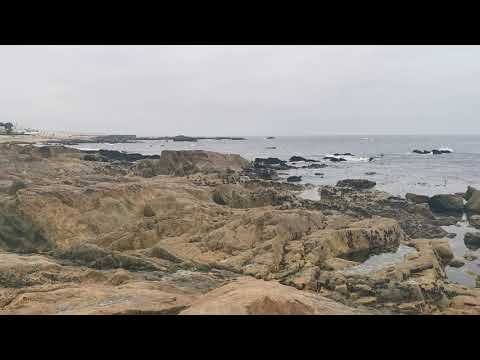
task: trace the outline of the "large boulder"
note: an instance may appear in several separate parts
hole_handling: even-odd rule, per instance
[[[146,177],[150,177],[158,175],[167,175],[184,176],[199,173],[209,174],[210,173],[219,173],[238,172],[249,165],[249,161],[236,154],[223,154],[214,152],[199,150],[189,151],[191,150],[179,151],[163,150],[159,159],[149,159],[140,161],[135,168],[135,172],[139,175]]]
[[[477,189],[471,186],[468,186],[467,190],[464,194],[463,196],[466,201],[468,201],[470,199],[474,192],[478,191]]]
[[[480,215],[471,215],[468,220],[471,226],[475,227],[476,228],[480,228]]]
[[[293,156],[288,160],[291,162],[297,162],[301,161],[306,162],[318,162],[318,160],[310,159],[305,158],[300,156]]]
[[[464,206],[462,197],[457,195],[445,194],[434,195],[434,196],[430,198],[429,204],[432,210],[436,212],[462,212]]]
[[[467,203],[465,204],[465,208],[466,210],[471,212],[480,213],[480,191],[472,188],[469,188],[470,193],[468,199]]]
[[[269,282],[252,278],[239,278],[238,280],[214,290],[201,297],[188,308],[180,313],[180,315],[343,315],[360,314],[361,312],[311,292],[301,291],[291,287],[283,285],[273,281]]]
[[[464,242],[467,247],[468,248],[474,250],[480,248],[480,232],[474,232],[476,233],[469,232],[465,234],[464,238]]]
[[[405,196],[406,199],[411,202],[416,203],[414,204],[428,203],[430,198],[428,196],[424,195],[420,195],[412,193],[407,193]]]
[[[265,188],[247,189],[246,187],[236,184],[224,184],[216,187],[212,195],[212,198],[214,202],[220,205],[225,205],[234,208],[249,208],[273,205],[272,206],[282,205],[285,201],[293,201],[294,197],[286,191],[278,191],[273,188]]]
[[[336,186],[341,187],[348,187],[359,190],[373,188],[376,184],[376,182],[370,180],[364,179],[346,179],[344,180],[338,181]]]

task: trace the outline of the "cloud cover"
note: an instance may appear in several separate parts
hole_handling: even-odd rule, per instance
[[[23,126],[52,130],[83,132],[129,133],[140,135],[246,135],[395,134],[480,134],[480,46],[195,46],[0,46],[0,121],[15,121]]]

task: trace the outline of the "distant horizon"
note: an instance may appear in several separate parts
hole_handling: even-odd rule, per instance
[[[23,127],[65,130],[69,132],[118,132],[134,134],[138,131],[140,136],[155,134],[228,134],[234,136],[250,133],[273,136],[359,135],[427,135],[480,134],[480,46],[447,45],[437,46],[341,46],[314,45],[306,46],[237,45],[223,46],[192,45],[48,46],[4,46],[0,50],[0,121],[19,121]]]
[[[302,134],[281,135],[269,134],[253,135],[243,134],[209,134],[181,133],[179,132],[175,134],[154,134],[156,135],[149,134],[147,135],[140,133],[116,131],[112,132],[102,131],[97,131],[93,132],[85,131],[55,130],[46,129],[34,129],[37,131],[47,133],[61,133],[75,135],[95,136],[116,135],[134,135],[138,137],[173,137],[182,135],[189,137],[276,137],[304,137],[327,136],[357,136],[361,137],[370,136],[480,136],[480,133],[452,133],[448,134],[444,133],[401,133],[397,134],[393,133],[342,133]]]

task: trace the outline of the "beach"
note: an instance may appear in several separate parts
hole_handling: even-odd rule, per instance
[[[345,175],[342,182],[311,184],[305,181],[289,182],[286,178],[299,171],[289,158],[295,155],[318,156],[296,164],[303,166],[324,163],[318,157],[326,155],[293,151],[276,161],[266,160],[265,151],[251,157],[231,151],[216,151],[186,142],[174,146],[183,148],[169,149],[171,142],[160,151],[116,151],[117,147],[146,146],[144,143],[95,144],[41,146],[41,142],[66,139],[36,137],[22,138],[37,145],[18,144],[18,137],[0,136],[0,228],[0,264],[0,314],[406,314],[480,314],[480,291],[475,284],[452,278],[450,272],[463,267],[478,268],[478,251],[454,246],[452,227],[467,222],[470,232],[476,218],[463,208],[476,199],[478,190],[462,187],[462,193],[438,200],[430,193],[424,198],[387,193],[367,176],[357,179]],[[241,140],[210,140],[228,148],[238,147]],[[327,168],[311,170],[326,173],[337,164],[327,159]],[[310,190],[320,195],[316,200],[301,195]],[[338,149],[343,153],[354,150]]]

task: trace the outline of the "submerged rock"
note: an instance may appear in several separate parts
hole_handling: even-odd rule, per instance
[[[300,156],[293,156],[288,160],[291,162],[297,162],[301,161],[306,162],[318,162],[318,160],[310,159],[305,158]]]
[[[455,258],[450,261],[449,266],[453,267],[454,268],[459,268],[465,265],[465,261],[464,261],[461,259]]]
[[[345,179],[345,180],[338,181],[336,186],[341,187],[350,187],[358,190],[367,189],[373,188],[376,184],[376,182],[370,180],[364,179]]]

